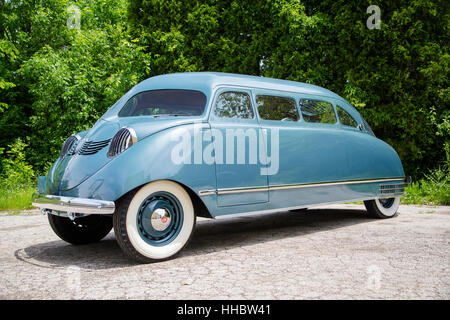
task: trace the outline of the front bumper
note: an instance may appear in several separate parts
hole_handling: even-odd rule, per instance
[[[88,214],[113,214],[115,210],[115,205],[113,201],[108,201],[102,200],[81,198],[58,196],[45,194],[35,193],[33,196],[32,206],[38,207],[42,210],[52,210],[65,212],[69,213]]]

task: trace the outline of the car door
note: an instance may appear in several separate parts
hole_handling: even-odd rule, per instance
[[[253,108],[250,90],[229,87],[217,89],[209,119],[214,150],[217,185],[217,195],[218,206],[226,206],[261,203],[268,202],[268,180],[261,165],[259,147],[261,134],[259,124]]]

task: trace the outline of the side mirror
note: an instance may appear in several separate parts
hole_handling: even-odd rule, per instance
[[[363,131],[364,127],[362,124],[358,124],[357,129],[360,129],[358,130]]]

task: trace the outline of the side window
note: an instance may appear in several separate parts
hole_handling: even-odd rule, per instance
[[[355,127],[357,127],[357,123],[353,117],[345,110],[342,108],[338,106],[336,106],[337,113],[340,120],[341,124],[348,126]]]
[[[299,121],[299,117],[296,105],[295,100],[288,98],[275,96],[263,95],[258,95],[256,98],[256,102],[259,114],[262,119],[267,120],[295,121]]]
[[[244,119],[252,119],[254,116],[249,95],[247,93],[239,92],[223,92],[218,98],[215,105],[214,112],[215,116],[221,118]]]
[[[328,102],[318,100],[304,99],[300,99],[300,106],[303,118],[306,122],[319,123],[335,124],[337,121],[332,104]]]

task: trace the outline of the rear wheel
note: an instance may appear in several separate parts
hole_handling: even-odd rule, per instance
[[[114,230],[119,245],[126,255],[140,262],[149,262],[168,259],[176,255],[189,241],[194,229],[196,218],[193,205],[189,195],[179,184],[165,179],[147,184],[138,190],[127,195],[118,201],[116,211],[113,218]]]
[[[400,202],[400,197],[396,197],[392,198],[379,198],[374,200],[364,201],[368,213],[371,217],[383,219],[395,217],[398,213],[398,209]]]
[[[97,215],[91,215],[74,219],[74,221],[66,217],[62,217],[48,213],[48,219],[51,227],[56,234],[63,240],[72,244],[78,245],[91,243],[99,241],[105,237],[112,229],[112,220],[111,216]]]

